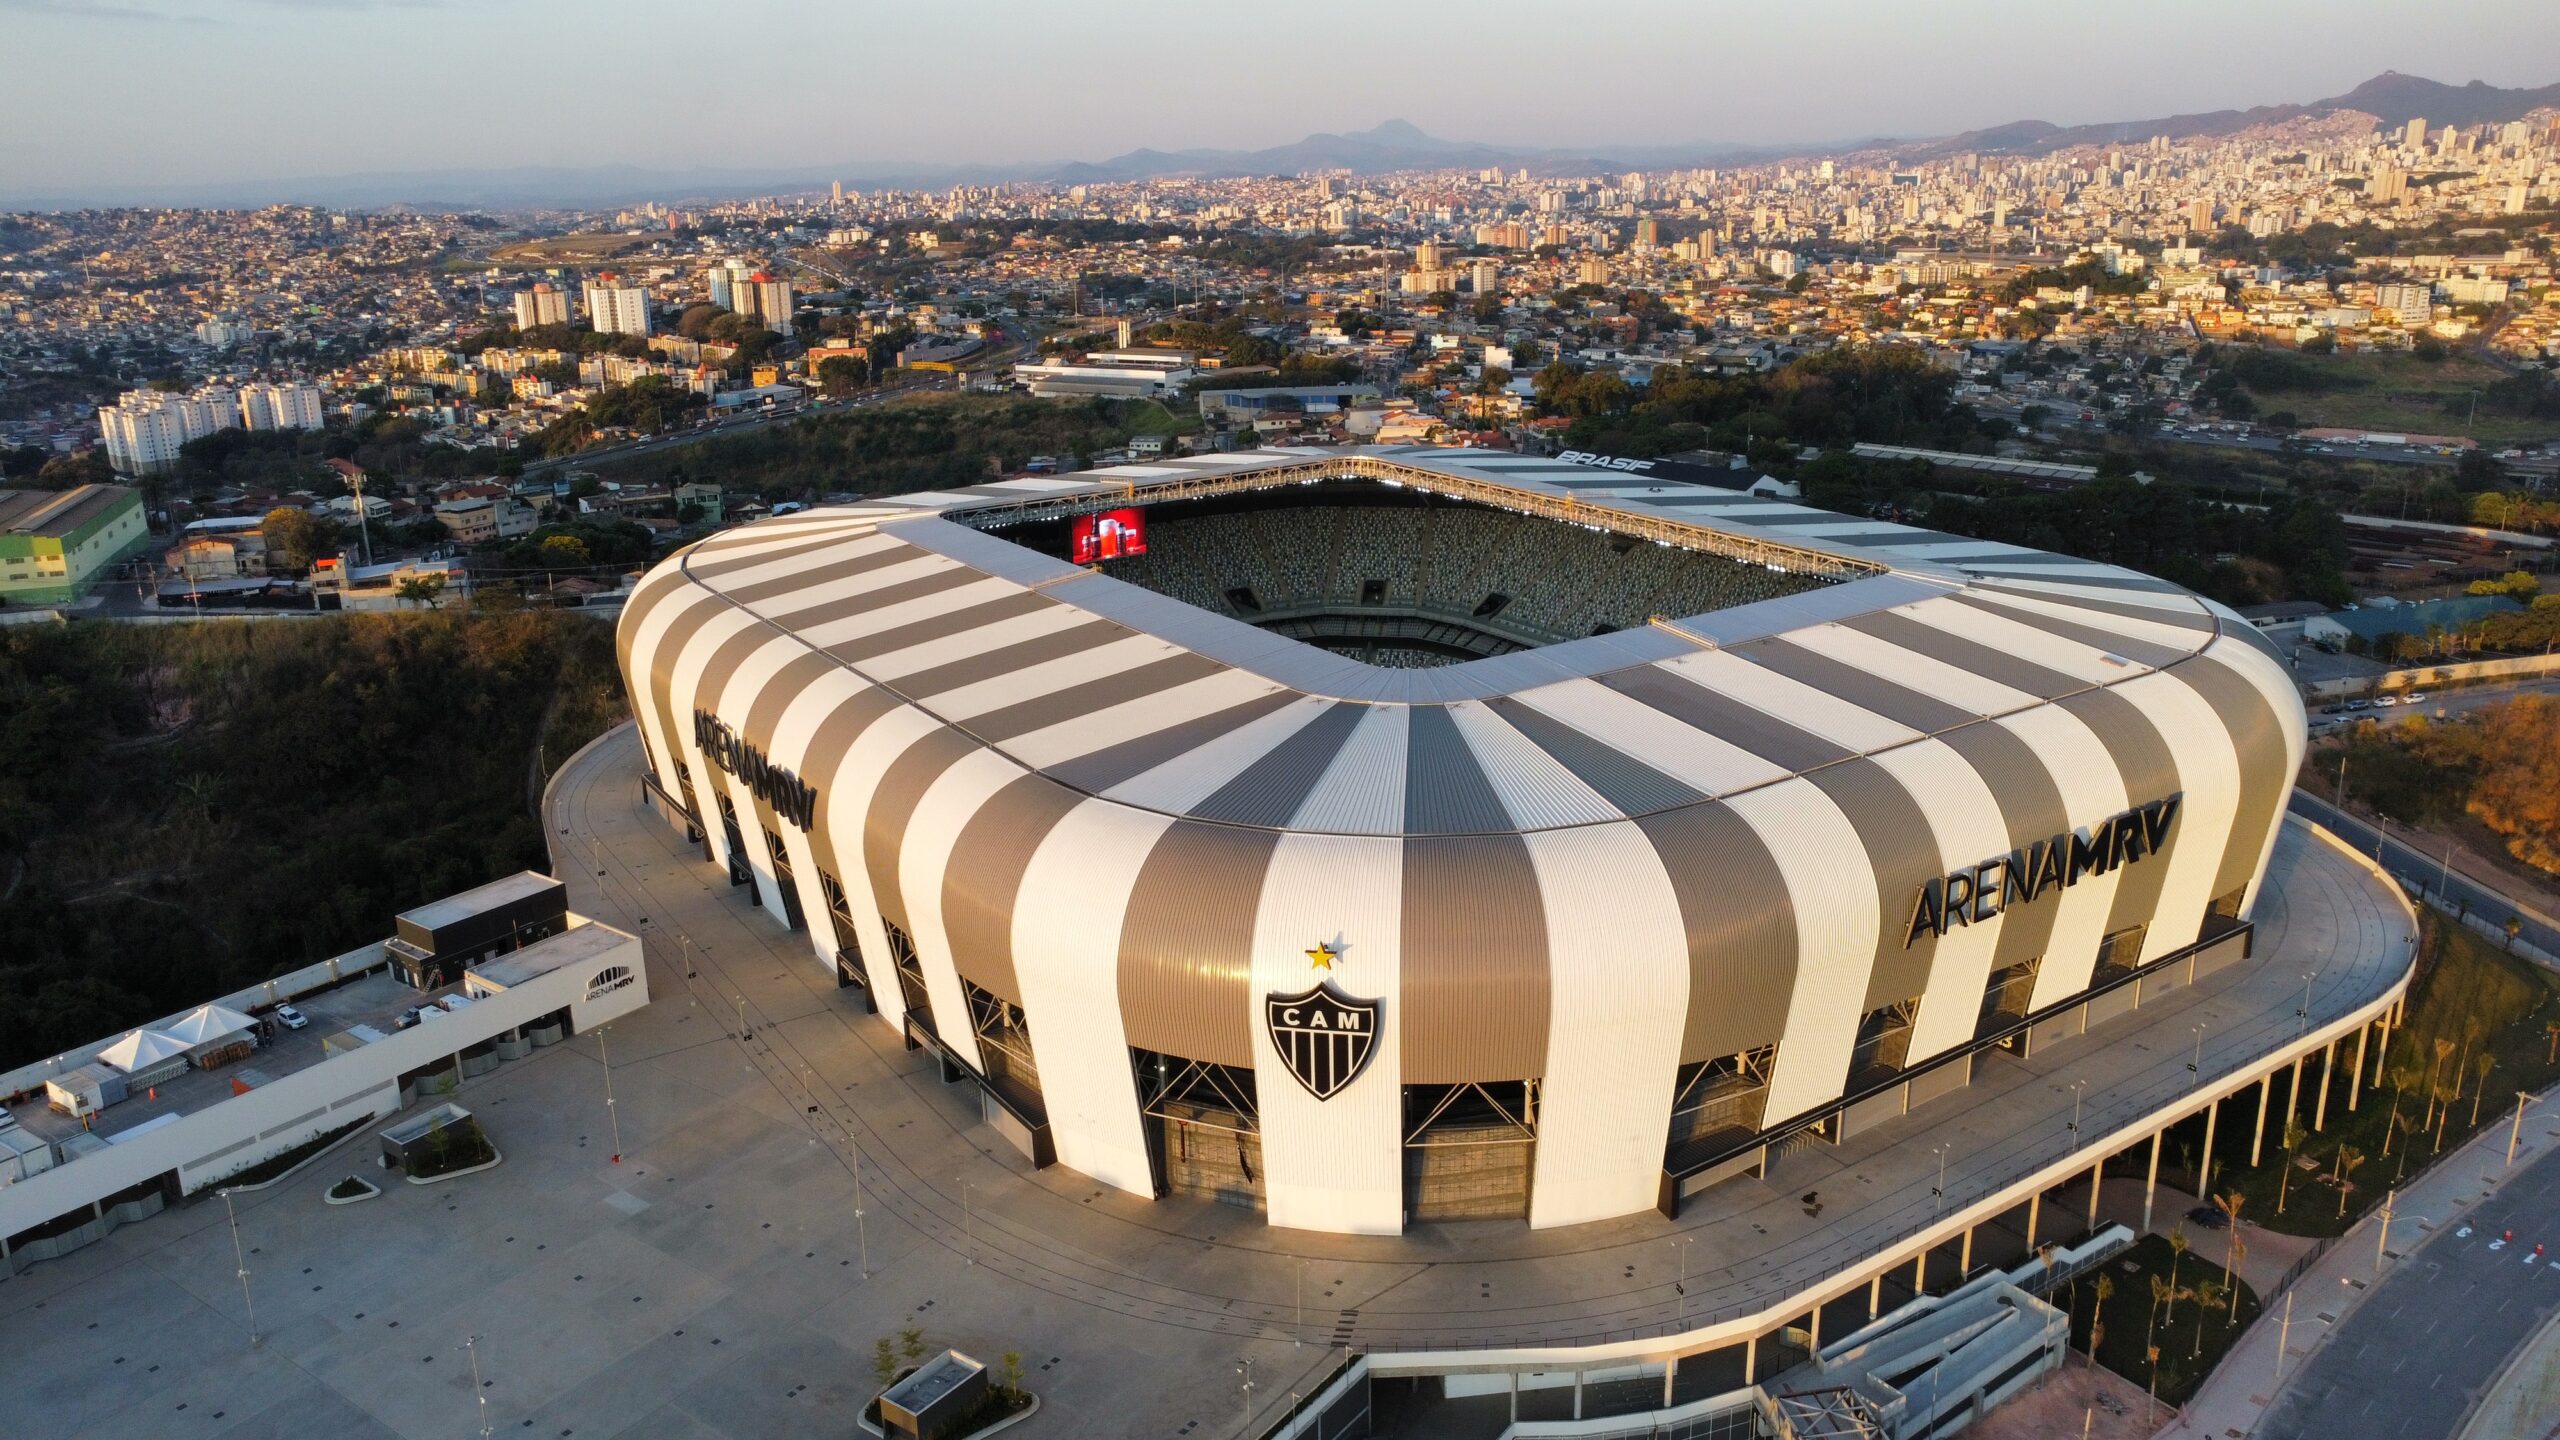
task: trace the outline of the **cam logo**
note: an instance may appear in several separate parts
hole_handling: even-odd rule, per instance
[[[1331,1098],[1358,1077],[1375,1051],[1381,1002],[1350,998],[1326,979],[1310,990],[1289,995],[1266,996],[1266,1022],[1275,1050],[1293,1077],[1319,1101]]]

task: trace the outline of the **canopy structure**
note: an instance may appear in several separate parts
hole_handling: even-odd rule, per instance
[[[159,1032],[176,1038],[189,1048],[226,1040],[253,1030],[256,1022],[248,1016],[218,1004],[206,1004]]]
[[[102,1062],[128,1074],[185,1056],[190,1047],[190,1043],[160,1030],[142,1028],[129,1033],[108,1046],[98,1057]]]

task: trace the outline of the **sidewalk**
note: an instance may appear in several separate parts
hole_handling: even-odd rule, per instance
[[[2386,1259],[2377,1255],[2381,1217],[2370,1213],[2315,1260],[2287,1293],[2265,1297],[2266,1311],[2229,1352],[2180,1417],[2157,1432],[2162,1438],[2186,1434],[2251,1435],[2283,1387],[2278,1378],[2278,1345],[2283,1342],[2282,1382],[2290,1382],[2390,1266],[2494,1191],[2506,1176],[2544,1154],[2560,1134],[2560,1112],[2545,1108],[2552,1095],[2544,1095],[2527,1118],[2511,1169],[2504,1161],[2510,1126],[2490,1125],[2398,1192]],[[2289,1336],[2284,1323],[2289,1294],[2291,1322]]]
[[[2465,1426],[2458,1440],[2552,1440],[2560,1431],[2560,1379],[2560,1321],[2549,1324],[2519,1353],[2492,1385],[2488,1395]]]

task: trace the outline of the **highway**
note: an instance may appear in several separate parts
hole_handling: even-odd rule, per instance
[[[2501,1373],[2509,1356],[2560,1309],[2560,1161],[2560,1146],[2535,1159],[2458,1222],[2445,1222],[2361,1299],[2279,1397],[2256,1434],[2263,1440],[2430,1440],[2454,1435],[2476,1399]],[[2317,1294],[2304,1297],[2313,1310],[2331,1303]],[[2422,1217],[2404,1213],[2408,1236]]]
[[[2560,923],[2528,903],[2503,894],[2446,866],[2444,856],[2411,846],[2395,835],[2379,837],[2372,823],[2343,812],[2326,801],[2297,789],[2290,804],[2294,813],[2322,825],[2368,855],[2377,855],[2384,868],[2405,884],[2432,897],[2444,895],[2455,905],[2498,924],[2512,913],[2524,922],[2518,938],[2546,953],[2560,953]]]

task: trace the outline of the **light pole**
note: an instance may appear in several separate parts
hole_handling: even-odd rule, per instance
[[[1241,1356],[1236,1371],[1242,1378],[1241,1386],[1242,1402],[1242,1424],[1239,1435],[1250,1431],[1253,1412],[1251,1398],[1255,1383],[1252,1378],[1252,1358]]]
[[[974,1266],[974,1227],[973,1184],[964,1182],[964,1232],[966,1241],[965,1260],[968,1265]]]
[[[238,1229],[233,1189],[226,1187],[221,1192],[226,1204],[226,1213],[232,1238],[234,1242],[236,1275],[241,1285],[252,1347],[258,1346],[260,1339],[256,1325],[249,1282],[250,1274],[245,1264],[245,1254]]]
[[[2201,1046],[2208,1027],[2205,1023],[2200,1022],[2190,1028],[2195,1039],[2191,1061],[2187,1067],[2191,1074],[2201,1076]]]
[[[1933,1212],[1942,1214],[1945,1194],[1947,1159],[1949,1147],[1943,1144],[1934,1148],[1933,1152],[1938,1158],[1938,1180],[1932,1190],[1933,1200]]]
[[[2297,1011],[2297,1037],[2307,1030],[2307,1021],[2310,1008],[2312,984],[2316,976],[2316,972],[2303,972],[2300,977],[2304,983],[2304,992],[2302,1002]]]
[[[479,1434],[483,1440],[488,1440],[492,1433],[492,1427],[489,1418],[487,1398],[482,1383],[476,1355],[477,1335],[466,1336],[464,1347],[470,1356],[473,1385],[473,1392],[477,1400],[480,1421]]]
[[[2510,1140],[2506,1151],[2505,1166],[2512,1168],[2520,1138],[2521,1122],[2525,1115],[2527,1106],[2532,1097],[2529,1092],[2519,1091],[2517,1095],[2517,1109],[2511,1127]]]
[[[741,1042],[751,1039],[752,1033],[748,1028],[744,1013],[745,999],[741,992],[735,999]]]
[[[693,948],[689,933],[680,933],[684,954],[687,979],[698,978],[693,958]]]
[[[619,1166],[622,1155],[619,1138],[618,1113],[612,1087],[607,1031],[610,1027],[600,1027],[597,1032],[599,1055],[604,1081],[605,1099],[612,1142],[612,1164]]]
[[[2085,1079],[2073,1081],[2070,1086],[2074,1099],[2073,1117],[2069,1125],[2070,1146],[2075,1151],[2080,1147],[2081,1116],[2085,1090],[2089,1082]]]
[[[1686,1275],[1688,1250],[1695,1240],[1695,1236],[1683,1236],[1679,1242],[1678,1249],[1680,1264],[1680,1279],[1675,1291],[1678,1301],[1677,1325],[1679,1329],[1686,1329]]]
[[[1296,1265],[1296,1346],[1303,1348],[1304,1310],[1304,1279],[1307,1257],[1299,1256]]]
[[[2289,1333],[2293,1295],[2288,1288],[2285,1297],[2285,1307],[2280,1324],[2279,1345],[2275,1360],[2275,1379],[2281,1381],[2286,1350],[2289,1343]]]
[[[854,1196],[854,1214],[856,1219],[863,1278],[867,1281],[870,1271],[868,1259],[866,1215],[862,1192],[862,1153],[858,1144],[848,1132],[848,1142],[853,1148]]]

